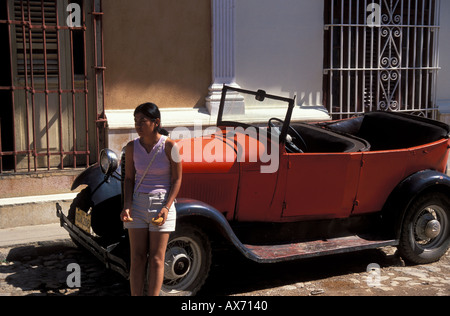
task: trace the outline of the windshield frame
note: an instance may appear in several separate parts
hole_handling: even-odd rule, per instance
[[[237,92],[242,94],[246,94],[255,96],[255,99],[261,102],[266,99],[270,99],[287,103],[286,114],[283,121],[284,123],[281,130],[280,138],[280,144],[285,142],[295,103],[295,97],[291,98],[268,94],[263,90],[259,90],[255,91],[238,88],[224,85],[222,91],[220,103],[217,120],[217,127],[222,127],[231,126],[235,127],[240,126],[245,127],[253,126],[253,125],[241,122],[235,121],[231,121],[223,120],[223,113],[224,111],[227,93],[228,91],[232,91]]]

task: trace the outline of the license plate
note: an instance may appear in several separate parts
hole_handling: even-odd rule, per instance
[[[89,234],[91,233],[91,214],[88,214],[84,211],[78,208],[76,208],[75,221],[75,225],[84,231]]]

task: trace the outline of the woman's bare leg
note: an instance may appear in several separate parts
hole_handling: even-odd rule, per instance
[[[129,229],[131,263],[130,266],[130,288],[132,296],[143,296],[144,285],[146,274],[147,261],[148,247],[148,237],[149,233],[147,228],[142,229]]]
[[[150,237],[149,244],[150,242],[149,265],[150,269],[149,273],[149,277],[148,296],[159,296],[164,277],[164,266],[165,254],[170,233],[150,232]]]

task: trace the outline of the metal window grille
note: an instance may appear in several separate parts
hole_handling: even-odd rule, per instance
[[[438,67],[439,11],[441,0],[325,0],[324,65],[324,103],[334,119],[354,116],[365,112],[379,110],[408,112],[427,117],[436,118],[436,83]],[[372,23],[378,18],[379,25]]]
[[[98,160],[100,144],[104,138],[103,89],[104,76],[101,16],[101,0],[5,0],[0,5],[0,40],[3,57],[0,74],[0,173],[34,172],[44,170],[85,167]],[[68,23],[69,15],[75,20],[79,17],[80,25]],[[70,3],[78,5],[79,10],[67,10]]]

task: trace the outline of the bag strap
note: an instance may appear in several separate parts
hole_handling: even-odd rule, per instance
[[[165,139],[164,138],[156,149],[155,154],[153,156],[146,169],[138,184],[135,189],[136,192],[137,190],[141,184],[149,169],[156,157],[163,144],[165,143]]]

